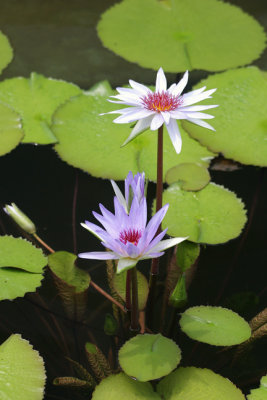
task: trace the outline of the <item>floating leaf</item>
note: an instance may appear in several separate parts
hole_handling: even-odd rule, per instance
[[[232,382],[208,369],[204,369],[192,367],[183,368],[181,367],[166,377],[158,384],[157,389],[158,393],[166,400],[227,400],[225,399],[234,400],[245,400],[245,398],[241,392]]]
[[[251,390],[249,395],[247,397],[248,400],[267,400],[267,375],[262,377],[260,383],[260,387],[256,389]]]
[[[13,110],[9,107],[5,105],[0,103],[0,156],[5,154],[9,152],[15,148],[19,143],[22,139],[24,134],[22,127],[21,120],[20,116]]]
[[[48,265],[51,270],[54,281],[61,297],[68,316],[71,318],[81,319],[86,311],[87,305],[87,290],[90,284],[91,279],[89,274],[85,271],[77,267],[75,263],[77,256],[71,253],[64,251],[58,251],[48,256]]]
[[[131,132],[131,124],[113,124],[114,115],[98,115],[101,113],[114,110],[114,104],[107,102],[107,97],[113,93],[105,85],[106,95],[92,95],[95,91],[73,98],[57,110],[53,118],[52,129],[59,142],[55,147],[56,151],[63,160],[70,164],[98,177],[124,180],[130,169],[133,173],[144,170],[148,179],[156,180],[156,151],[157,134],[148,130],[126,146],[121,147]],[[164,130],[164,172],[179,163],[192,162],[207,166],[214,155],[196,141],[190,138],[187,133],[182,130],[183,144],[183,152],[178,156],[165,129]]]
[[[135,62],[144,67],[158,69],[161,65],[166,71],[173,72],[196,69],[201,69],[211,71],[217,71],[247,64],[258,58],[265,46],[265,36],[263,28],[250,16],[246,14],[238,7],[216,0],[173,0],[169,2],[153,0],[125,0],[110,8],[103,14],[98,26],[98,34],[104,45],[119,55],[130,61]]]
[[[218,346],[229,346],[239,344],[250,338],[251,334],[251,330],[249,324],[241,317],[236,313],[228,309],[220,307],[204,306],[199,306],[195,307],[192,307],[186,310],[182,315],[180,322],[181,330],[191,338],[198,341]]]
[[[211,76],[207,79],[200,82],[196,87],[200,87],[204,85],[211,87],[217,87],[217,91],[214,96],[214,99],[205,101],[205,104],[210,104],[215,102],[220,106],[211,112],[215,117],[212,123],[217,132],[212,132],[193,124],[184,121],[183,125],[192,137],[196,139],[213,151],[223,153],[225,157],[235,160],[244,164],[263,166],[267,166],[267,142],[266,138],[267,126],[267,72],[262,72],[256,67],[247,67],[216,74]]]
[[[181,359],[181,352],[179,348],[172,340],[165,337],[160,334],[145,334],[141,335],[139,334],[125,343],[119,351],[119,362],[124,372],[142,382],[159,378],[168,374],[177,366]]]
[[[182,152],[178,155],[175,151],[166,129],[164,125],[163,164],[163,175],[166,181],[168,171],[172,168],[185,163],[197,163],[201,166],[207,167],[215,154],[210,152],[207,148],[200,146],[198,142],[191,139],[178,122],[180,133],[181,131],[182,143]],[[146,172],[146,177],[153,181],[156,181],[157,173],[157,168],[156,164],[157,156],[157,132],[151,131],[148,130],[140,136],[143,137],[143,141],[138,161],[139,170]]]
[[[172,236],[182,237],[189,236],[189,240],[193,242],[214,244],[223,243],[238,236],[240,233],[246,221],[246,216],[243,203],[234,193],[214,183],[210,183],[205,188],[198,192],[189,192],[181,190],[178,184],[171,185],[163,194],[163,204],[169,203],[169,209],[163,221],[163,229],[168,228],[168,234]]]
[[[0,83],[0,100],[10,106],[21,115],[25,134],[23,141],[25,143],[34,143],[43,144],[56,143],[57,139],[54,135],[50,128],[52,115],[55,111],[57,107],[63,103],[72,96],[80,94],[81,90],[76,85],[59,80],[44,77],[36,73],[32,73],[29,79],[18,77],[6,80]]]
[[[50,268],[56,276],[65,282],[69,285],[73,287],[76,293],[82,292],[88,288],[90,284],[90,275],[85,271],[77,267],[75,263],[77,256],[71,253],[64,251],[59,251],[52,254],[48,256],[48,264]]]
[[[1,56],[0,63],[0,74],[4,68],[9,64],[13,57],[13,52],[12,47],[11,47],[7,37],[1,32],[0,33],[0,52]]]
[[[47,263],[47,260],[42,251],[42,250],[37,248],[25,239],[12,237],[13,236],[0,236],[0,267],[10,267],[17,268],[33,273],[42,273],[42,270]]]
[[[22,297],[26,293],[35,291],[37,287],[41,284],[43,269],[47,262],[46,259],[41,250],[35,247],[24,239],[20,238],[15,238],[11,236],[0,236],[0,300],[9,299],[13,299],[17,297]]]
[[[145,308],[149,289],[148,287],[148,283],[146,278],[143,274],[138,271],[137,271],[138,293],[138,305],[140,310],[143,310]],[[125,271],[119,274],[115,274],[113,278],[113,283],[112,283],[115,290],[125,302],[126,300],[126,283],[127,271]]]
[[[132,379],[123,373],[118,373],[120,374],[110,376],[102,380],[93,393],[92,400],[120,400],[124,399],[131,400],[161,400],[160,396],[154,392],[151,384],[147,382],[139,382]]]
[[[184,272],[192,266],[198,257],[200,253],[200,247],[198,244],[190,242],[191,241],[184,241],[177,245],[176,259],[178,264],[178,265],[182,271],[183,272]]]
[[[203,166],[198,164],[190,163],[183,163],[173,167],[167,171],[166,176],[166,182],[170,185],[177,182],[183,190],[192,191],[197,191],[201,189],[207,185],[210,180],[210,176],[208,170]]]
[[[135,142],[131,143],[123,148],[120,147],[130,132],[129,128],[124,125],[111,123],[115,116],[108,115],[100,116],[99,113],[114,110],[114,105],[107,102],[107,96],[94,96],[90,95],[82,95],[72,99],[57,110],[53,118],[53,122],[52,129],[59,142],[55,147],[56,151],[63,160],[72,165],[90,173],[97,177],[120,179],[124,179],[129,171],[137,172]]]
[[[43,361],[38,352],[33,349],[29,342],[21,338],[20,334],[13,334],[0,347],[0,398],[3,400],[39,400],[43,399],[46,374]]]

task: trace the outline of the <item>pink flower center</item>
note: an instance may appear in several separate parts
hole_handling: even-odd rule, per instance
[[[182,97],[178,96],[174,96],[169,93],[170,92],[164,91],[166,92],[156,93],[150,93],[146,96],[143,97],[142,100],[144,107],[149,110],[158,112],[167,111],[172,111],[177,109],[182,103]]]
[[[133,243],[131,244],[137,245],[142,235],[141,236],[141,232],[136,229],[127,229],[129,230],[124,230],[121,232],[120,233],[119,238],[121,242],[125,244],[128,242]]]

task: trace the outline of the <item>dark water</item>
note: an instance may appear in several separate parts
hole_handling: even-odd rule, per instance
[[[114,2],[106,0],[98,1],[79,0],[75,1],[11,0],[0,0],[0,29],[8,36],[15,51],[15,56],[11,64],[2,74],[2,79],[18,76],[28,77],[31,71],[73,82],[86,89],[98,81],[108,79],[113,86],[127,82],[130,77],[145,84],[154,82],[155,72],[128,62],[103,48],[96,34],[95,27],[101,13]],[[97,210],[99,202],[111,207],[112,191],[108,181],[94,178],[63,163],[49,146],[21,145],[9,154],[0,158],[1,179],[0,183],[1,205],[15,201],[36,223],[40,236],[57,250],[74,251],[72,220],[72,204],[75,184],[78,180],[78,191],[76,219],[77,252],[100,248],[98,242],[79,226],[80,221],[91,217],[91,210]],[[245,241],[240,237],[224,245],[208,246],[202,251],[197,273],[189,292],[189,305],[213,304],[221,292],[220,305],[230,304],[229,298],[239,292],[251,292],[258,300],[245,307],[240,306],[238,311],[248,319],[264,308],[266,301],[266,223],[266,187],[262,170],[255,167],[242,167],[230,173],[211,170],[212,180],[234,191],[244,201],[249,212],[255,210]],[[88,303],[88,319],[82,324],[75,324],[66,318],[59,300],[51,282],[47,279],[40,290],[43,300],[35,295],[30,295],[12,302],[4,301],[0,303],[0,343],[12,333],[18,332],[31,341],[45,359],[48,376],[46,399],[83,399],[84,395],[52,388],[51,382],[54,377],[74,374],[64,356],[68,355],[87,366],[83,351],[84,341],[94,340],[106,349],[109,345],[107,337],[102,333],[103,317],[95,317],[98,306],[104,312],[110,309],[92,290]],[[247,1],[237,0],[232,2],[254,16],[266,27],[267,11],[263,1]],[[101,285],[107,285],[104,264],[86,261],[82,265],[90,270],[94,280]],[[205,364],[207,347],[201,344],[190,360],[192,364],[212,368],[212,364]],[[1,233],[20,234],[5,215],[1,213]],[[191,355],[192,343],[182,336],[179,340],[185,360]],[[263,369],[263,360],[260,356],[262,349],[260,344],[256,359],[252,359],[256,371]],[[267,69],[266,51],[255,64],[263,69]],[[192,84],[207,73],[193,70],[191,76]],[[246,389],[246,379],[237,375],[233,378]],[[148,192],[152,200],[155,188],[152,184]],[[229,271],[231,271],[227,284],[223,283]],[[174,75],[168,73],[168,78],[174,79]]]

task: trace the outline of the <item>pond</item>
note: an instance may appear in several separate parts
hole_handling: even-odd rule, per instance
[[[183,333],[178,324],[180,313],[193,306],[220,306],[232,309],[248,322],[266,307],[266,185],[265,162],[256,163],[227,155],[224,159],[221,151],[217,151],[209,166],[211,181],[230,190],[244,203],[248,219],[240,230],[241,234],[232,235],[221,241],[191,240],[201,243],[201,254],[187,278],[187,304],[179,308],[167,307],[164,330],[155,316],[162,312],[162,298],[167,269],[161,267],[154,307],[154,320],[148,317],[149,333],[162,333],[175,341],[182,351],[182,367],[192,366],[209,369],[229,379],[247,395],[252,388],[257,388],[266,368],[266,358],[263,353],[264,338],[255,341],[252,350],[246,352],[246,356],[232,362],[236,353],[232,347],[215,347],[200,341],[195,342]],[[99,137],[94,151],[94,138],[91,143],[93,151],[87,155],[93,159],[89,169],[84,168],[83,146],[80,142],[74,161],[63,154],[60,146],[55,152],[53,143],[42,144],[22,143],[0,158],[1,176],[0,188],[1,194],[0,227],[1,235],[22,236],[44,250],[45,255],[50,253],[8,217],[3,209],[6,204],[16,203],[36,225],[38,236],[56,251],[64,251],[76,254],[91,251],[103,251],[100,241],[79,225],[87,219],[93,223],[92,211],[98,211],[100,202],[109,210],[113,210],[113,189],[108,178],[115,179],[122,191],[126,168],[119,169],[125,158],[126,164],[131,150],[138,154],[138,163],[129,165],[140,165],[151,179],[147,193],[149,218],[152,204],[156,196],[156,166],[152,172],[150,150],[152,145],[145,133],[124,148],[127,153],[116,163],[107,164],[113,148],[112,138]],[[100,35],[107,47],[100,40],[96,28],[102,14],[110,7],[121,2],[104,0],[97,2],[82,0],[73,1],[11,0],[0,0],[0,30],[7,36],[14,51],[14,58],[2,73],[0,85],[0,104],[3,103],[1,82],[18,76],[29,78],[32,72],[56,79],[71,82],[86,91],[98,82],[107,80],[112,88],[126,85],[129,79],[148,85],[154,85],[156,74],[161,62],[154,67],[131,62],[136,53],[128,57],[107,48],[108,38]],[[112,314],[111,303],[90,286],[83,305],[86,309],[81,316],[71,308],[66,310],[67,299],[62,300],[59,287],[50,271],[45,268],[44,279],[36,291],[0,302],[0,344],[12,334],[17,333],[30,342],[44,360],[47,378],[44,399],[91,399],[91,388],[79,386],[78,381],[72,385],[54,385],[53,380],[58,377],[75,377],[83,380],[77,362],[93,373],[85,349],[85,342],[95,343],[109,359],[114,371],[118,372],[117,352],[111,351],[120,347],[131,336],[125,327],[115,335],[108,335],[103,331],[107,313]],[[187,92],[202,79],[213,79],[213,73],[249,64],[266,71],[267,53],[262,51],[261,55],[245,62],[210,70],[193,66],[189,74]],[[88,272],[95,283],[110,293],[105,261],[99,260],[78,259],[77,264],[81,269]],[[267,7],[261,0],[249,1],[233,0],[229,2],[251,15],[267,30]],[[65,119],[64,129],[68,130],[68,108],[64,115],[63,108],[54,116],[53,129],[61,135],[60,121]],[[168,85],[181,79],[184,69],[173,70],[165,67]],[[173,154],[165,153],[170,159],[168,168],[174,167],[176,154],[165,130],[164,137]],[[149,279],[150,259],[138,263],[139,270]],[[95,108],[91,127],[92,132],[99,113],[122,107],[108,106],[102,111]],[[79,141],[77,131],[84,129],[82,116],[73,137]],[[174,256],[171,248],[162,259],[165,264]],[[118,133],[123,124],[113,124],[109,118],[112,136],[119,125]],[[257,146],[251,158],[263,157]],[[13,398],[4,396],[3,400],[18,400],[16,393]],[[231,111],[225,118],[226,122],[234,117]],[[168,8],[172,0],[160,1]],[[171,236],[191,236],[185,232],[175,234]],[[147,146],[147,153],[140,151],[142,145]],[[101,178],[100,168],[103,163],[105,170]],[[190,135],[199,139],[197,130]],[[220,220],[214,230],[220,230]],[[259,95],[259,101],[263,102],[263,95]],[[23,372],[23,359],[19,367]],[[74,153],[75,141],[71,145]],[[234,76],[227,82],[234,82]],[[7,88],[7,94],[14,90]],[[233,229],[229,223],[228,232]],[[234,104],[234,94],[230,106]],[[86,101],[91,101],[88,94]],[[228,218],[222,211],[223,218]]]

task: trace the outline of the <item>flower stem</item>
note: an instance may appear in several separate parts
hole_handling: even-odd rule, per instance
[[[35,233],[33,233],[34,238],[44,247],[51,253],[52,253],[56,252],[47,244]]]
[[[126,313],[126,311],[124,307],[116,300],[100,287],[95,283],[91,280],[90,283],[91,286],[95,288],[98,292],[104,296],[109,300],[115,304],[118,307],[125,313]]]
[[[129,270],[127,271],[126,284],[126,307],[127,311],[130,311],[131,309],[131,270]]]
[[[138,299],[138,292],[137,275],[137,271],[136,267],[135,267],[131,269],[132,293],[132,298],[131,317],[131,323],[130,330],[134,332],[138,332],[140,328],[139,323],[139,318]]]
[[[157,159],[157,178],[156,199],[156,212],[162,208],[162,203],[163,181],[163,124],[158,130],[158,138]],[[151,283],[152,285],[154,280],[152,277],[154,275],[158,275],[159,267],[159,258],[154,258],[156,259],[152,259],[150,275],[151,275]],[[159,225],[156,235],[158,235],[161,231],[161,225]]]

